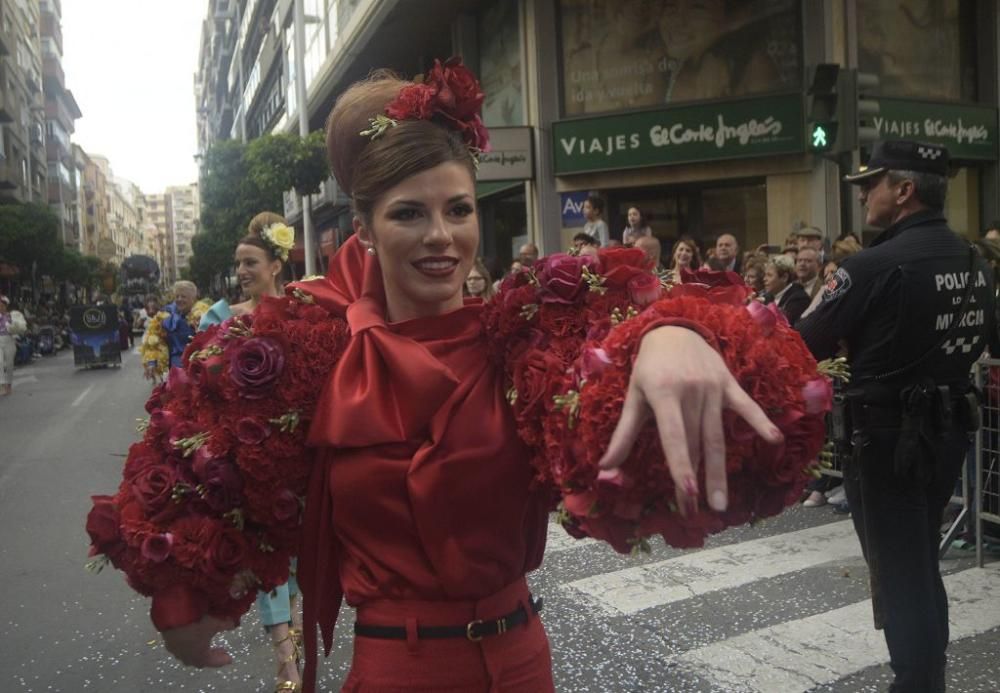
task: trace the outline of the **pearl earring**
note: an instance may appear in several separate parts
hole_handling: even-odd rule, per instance
[[[372,246],[368,246],[367,249],[367,253],[372,256],[376,256],[376,249]]]

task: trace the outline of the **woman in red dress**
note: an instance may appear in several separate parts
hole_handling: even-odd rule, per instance
[[[477,113],[483,97],[476,82],[461,65],[448,61],[419,86],[382,73],[351,87],[340,97],[328,121],[327,145],[335,177],[354,202],[354,236],[333,260],[328,277],[292,285],[288,294],[345,322],[350,334],[330,373],[306,374],[323,386],[311,420],[308,441],[315,451],[308,484],[298,576],[305,596],[306,690],[314,686],[317,624],[327,652],[342,598],[358,610],[353,661],[344,691],[552,691],[549,645],[524,577],[542,561],[548,516],[554,505],[553,487],[533,482],[536,471],[529,462],[541,453],[509,405],[510,366],[484,357],[492,342],[484,327],[482,300],[462,297],[463,282],[475,260],[479,239],[474,156],[489,145]],[[724,512],[728,504],[724,409],[745,420],[745,437],[780,444],[783,434],[731,376],[709,329],[692,319],[668,315],[646,322],[637,337],[622,413],[599,464],[612,471],[625,462],[647,422],[654,418],[679,512]],[[213,635],[235,625],[199,593],[201,581],[146,589],[126,565],[132,584],[153,596],[153,619],[172,654],[193,667],[218,667],[232,662],[228,654],[210,645]],[[212,352],[195,343],[187,354],[193,379],[195,359],[212,359]],[[179,551],[180,534],[175,532],[157,559]],[[193,436],[172,444],[190,449]]]

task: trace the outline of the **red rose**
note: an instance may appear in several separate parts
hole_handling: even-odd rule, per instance
[[[582,274],[584,266],[597,272],[597,260],[591,256],[573,256],[563,253],[558,253],[544,258],[536,265],[535,269],[540,289],[540,300],[544,303],[554,303],[571,304],[576,302],[587,286]]]
[[[141,554],[145,559],[155,563],[161,563],[169,557],[173,541],[173,536],[169,533],[151,535],[144,540],[141,547]]]
[[[171,467],[165,464],[158,464],[146,468],[136,476],[131,487],[132,495],[142,508],[150,515],[160,512],[170,502],[177,479],[176,471]]]
[[[246,399],[258,399],[269,395],[270,389],[283,372],[285,361],[284,351],[276,341],[268,338],[250,338],[231,348],[230,361],[230,378],[240,389],[240,394]]]
[[[662,289],[659,277],[650,272],[645,272],[633,276],[629,281],[627,286],[629,295],[631,301],[641,307],[651,304],[660,298],[662,293]]]
[[[222,527],[213,534],[205,548],[203,557],[205,569],[209,576],[216,580],[228,582],[237,571],[241,568],[246,560],[249,549],[246,539],[242,533],[230,527]]]
[[[150,413],[148,429],[151,434],[155,436],[166,434],[177,421],[176,415],[169,411],[164,409],[156,409]]]
[[[457,119],[468,119],[478,115],[485,97],[480,85],[471,71],[462,64],[460,58],[454,57],[443,63],[437,60],[425,81],[438,87],[438,97],[441,109]]]
[[[516,409],[522,412],[534,411],[535,407],[551,400],[551,396],[558,393],[566,368],[565,364],[548,351],[537,349],[531,349],[523,354],[513,369],[513,383],[517,393]]]
[[[602,272],[607,286],[613,288],[626,288],[630,280],[637,275],[650,272],[651,261],[643,250],[636,248],[617,247],[613,248],[601,249],[598,255],[601,262]]]
[[[706,269],[699,269],[692,271],[682,267],[681,272],[682,283],[686,283],[702,284],[709,287],[728,286],[746,286],[743,278],[737,273],[729,271],[717,271]]]
[[[109,555],[119,553],[124,547],[120,533],[120,516],[113,497],[101,495],[92,496],[93,506],[88,514],[86,522],[86,529],[91,539],[91,555],[104,554]]]

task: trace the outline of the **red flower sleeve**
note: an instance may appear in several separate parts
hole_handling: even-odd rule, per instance
[[[96,496],[87,521],[93,568],[109,563],[122,570],[133,589],[153,598],[151,617],[161,631],[194,622],[205,614],[236,620],[248,609],[258,589],[270,590],[287,579],[288,558],[296,554],[302,504],[310,468],[305,436],[324,378],[343,351],[348,335],[346,324],[312,303],[300,289],[294,298],[266,299],[252,315],[234,318],[197,335],[184,354],[183,368],[172,369],[166,384],[156,387],[146,407],[150,415],[142,440],[130,449],[121,485],[115,496]]]
[[[509,395],[522,439],[532,447],[537,482],[557,488],[563,499],[561,516],[572,535],[601,538],[623,553],[642,545],[646,537],[659,534],[674,547],[701,546],[707,534],[779,512],[797,498],[824,440],[823,414],[829,403],[829,389],[799,336],[769,310],[747,303],[748,291],[732,273],[699,274],[700,284],[662,285],[658,296],[651,289],[640,255],[614,249],[592,259],[562,255],[544,259],[535,270],[509,278],[486,312],[493,353],[508,375]],[[726,412],[725,423],[730,501],[726,512],[716,513],[703,504],[698,511],[683,518],[673,505],[674,489],[653,422],[649,422],[619,474],[602,474],[597,466],[620,416],[634,360],[644,334],[661,326],[681,326],[698,332],[722,357],[743,388],[759,403],[785,434],[785,444],[770,447],[741,420]]]

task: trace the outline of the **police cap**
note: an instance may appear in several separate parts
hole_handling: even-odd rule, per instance
[[[872,153],[866,165],[860,167],[856,174],[845,176],[845,182],[860,184],[870,177],[879,175],[889,170],[901,170],[921,172],[944,176],[948,175],[949,154],[947,149],[943,146],[907,140],[888,140],[876,142],[873,146]]]

